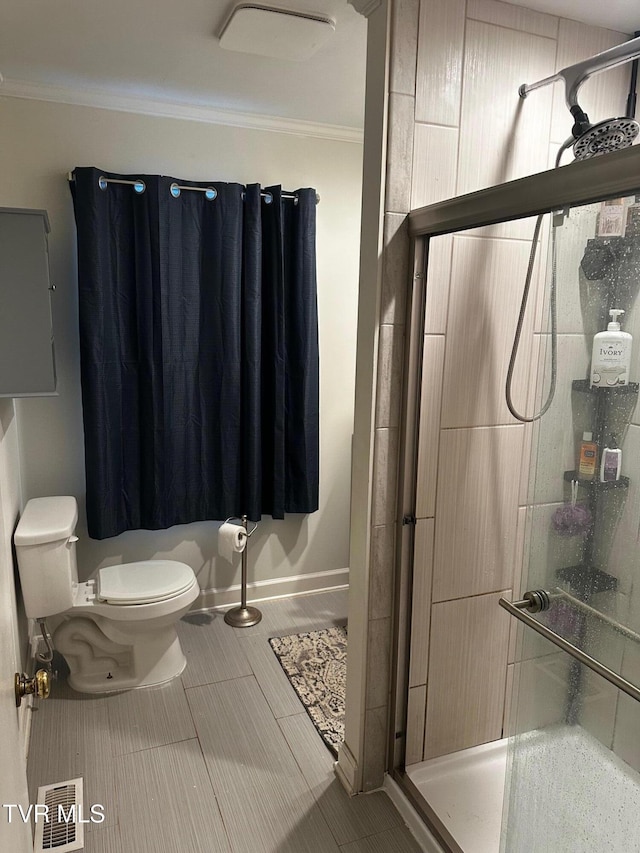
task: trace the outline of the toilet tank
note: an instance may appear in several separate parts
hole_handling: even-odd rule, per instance
[[[76,499],[71,496],[32,498],[27,503],[17,526],[14,536],[21,586],[27,617],[35,619],[61,613],[71,608],[73,601],[73,590],[78,580],[75,547],[76,538],[74,534],[78,516]]]

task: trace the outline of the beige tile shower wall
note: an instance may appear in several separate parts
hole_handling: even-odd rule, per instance
[[[432,238],[429,243],[425,311],[425,334],[446,334],[452,255],[453,236],[449,234]]]
[[[457,174],[458,128],[445,127],[416,123],[414,129],[412,186],[411,191],[411,208],[419,208],[455,196]]]
[[[427,706],[424,760],[499,738],[502,734],[509,626],[509,616],[498,607],[498,598],[502,594],[510,597],[511,589],[502,592],[434,604],[432,611],[432,632],[429,680],[427,688]],[[474,649],[473,665],[469,659],[469,649]]]
[[[465,0],[437,0],[433,2],[421,0],[420,9],[417,52],[416,100],[415,121],[457,127],[459,123],[465,19]]]
[[[472,237],[454,234],[448,317],[442,412],[442,428],[507,424],[516,423],[506,406],[504,388],[531,245],[521,240]],[[527,409],[534,312],[529,311],[526,317],[513,385],[513,398],[522,412]]]
[[[500,737],[504,721],[506,665],[515,655],[515,638],[497,604],[498,590],[521,586],[522,551],[529,551],[521,524],[534,513],[524,508],[528,501],[545,504],[534,514],[543,527],[564,492],[556,472],[572,466],[575,439],[565,431],[568,383],[586,369],[587,352],[578,330],[566,324],[561,327],[559,393],[547,426],[551,450],[535,496],[529,492],[528,455],[540,438],[540,432],[518,426],[504,404],[504,383],[533,230],[532,220],[491,226],[469,234],[434,238],[430,244],[427,277],[420,455],[416,514],[419,520],[414,568],[414,611],[423,614],[412,633],[410,710],[407,739],[413,761],[424,735],[424,758]],[[413,134],[395,127],[391,138],[411,161],[411,201],[413,208],[546,169],[572,126],[560,83],[540,90],[523,100],[516,94],[521,83],[535,81],[627,38],[623,35],[493,0],[420,0]],[[542,377],[535,369],[541,348],[547,343],[541,289],[531,299],[513,394],[520,409],[530,408],[544,392]],[[593,121],[623,113],[626,73],[618,70],[598,76],[584,85],[584,105]],[[426,524],[436,532],[432,558],[424,559]],[[492,687],[490,695],[471,688],[478,670]],[[575,276],[563,299],[573,306],[581,284]],[[534,287],[544,284],[546,262],[534,276]],[[544,231],[538,257],[546,257],[547,235]],[[574,559],[566,547],[552,559]],[[422,686],[426,686],[425,715],[421,720]],[[538,649],[528,649],[534,670]],[[401,174],[405,199],[407,162]]]
[[[438,468],[438,453],[440,438],[441,404],[445,347],[445,335],[425,335],[423,346],[423,365],[421,389],[421,399],[427,402],[421,406],[419,427],[420,441],[417,463],[416,505],[415,514],[418,519],[433,517],[435,513],[436,487]]]
[[[550,122],[551,88],[541,89],[524,101],[518,97],[518,87],[524,82],[537,80],[553,74],[556,48],[556,40],[477,21],[467,21],[457,193],[462,194],[544,170],[546,166]],[[512,230],[521,228],[520,223],[509,223]]]
[[[436,508],[436,528],[433,579],[433,602],[484,594],[512,586],[516,546],[519,481],[517,475],[522,452],[523,431],[521,425],[495,428],[471,428],[442,431],[439,460],[439,484]]]
[[[416,524],[414,556],[414,577],[411,619],[411,652],[409,675],[409,687],[426,685],[427,681],[432,592],[432,581],[434,538],[434,519],[418,519]],[[424,729],[424,717],[421,728]]]

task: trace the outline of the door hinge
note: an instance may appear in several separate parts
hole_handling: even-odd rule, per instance
[[[403,516],[402,522],[403,526],[408,525],[415,525],[416,523],[416,519],[414,515],[410,514],[407,514]]]

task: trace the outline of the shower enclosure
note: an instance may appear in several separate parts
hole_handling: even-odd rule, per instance
[[[640,547],[640,148],[633,148],[423,208],[409,215],[416,256],[409,319],[400,516],[404,521],[399,539],[398,634],[395,676],[395,717],[390,744],[394,776],[447,848],[460,853],[555,853],[640,850]],[[504,385],[530,247],[535,215],[546,215],[513,386],[516,407],[532,415],[548,397],[552,345],[557,345],[556,392],[546,415],[532,424],[518,424],[505,405]],[[633,335],[631,370],[625,383],[592,388],[590,370],[593,335],[606,328],[611,308],[624,310],[621,327]],[[578,466],[583,433],[591,433],[599,454],[594,474]],[[600,458],[605,447],[622,449],[621,469],[601,475]],[[557,284],[557,335],[550,334],[549,290],[554,265]]]

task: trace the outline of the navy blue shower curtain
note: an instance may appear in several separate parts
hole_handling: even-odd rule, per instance
[[[219,520],[244,514],[256,522],[262,514],[309,513],[318,508],[319,449],[318,352],[315,247],[315,190],[296,190],[297,202],[282,198],[281,187],[268,187],[274,202],[266,204],[259,185],[190,182],[164,176],[111,174],[92,168],[76,168],[71,186],[77,227],[82,398],[84,423],[88,530],[91,538],[102,539],[130,529],[157,529],[206,519]],[[175,182],[182,186],[214,187],[218,196],[210,201],[204,192],[183,190],[176,199],[169,188]],[[138,194],[131,185],[109,183],[101,190],[99,177],[144,181],[145,191]]]

